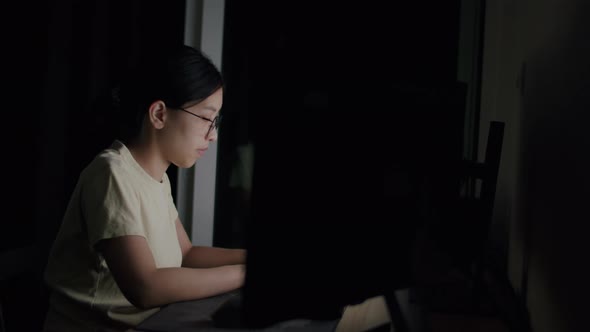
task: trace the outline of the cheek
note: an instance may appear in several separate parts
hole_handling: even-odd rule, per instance
[[[172,151],[176,151],[176,153],[187,153],[187,150],[191,149],[195,144],[195,136],[193,132],[188,128],[179,128],[174,134],[170,142],[171,147],[169,147]]]
[[[182,123],[169,130],[166,135],[167,136],[166,143],[166,149],[170,155],[170,157],[174,159],[193,158],[198,148],[202,146],[204,135],[200,131],[201,128],[197,128],[189,123],[189,124]]]

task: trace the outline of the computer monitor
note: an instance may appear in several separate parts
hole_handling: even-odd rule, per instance
[[[251,219],[246,228],[246,247],[248,251],[246,282],[243,291],[244,322],[247,326],[262,327],[286,320],[302,318],[321,320],[337,319],[346,305],[358,303],[373,296],[385,294],[406,286],[410,275],[410,251],[417,210],[410,207],[414,202],[405,195],[388,195],[387,180],[392,176],[387,147],[381,141],[372,139],[375,117],[371,117],[371,112],[384,112],[371,105],[365,105],[364,111],[359,111],[361,101],[353,102],[349,99],[346,103],[318,103],[302,106],[301,112],[274,113],[272,126],[265,127],[264,140],[256,141],[252,194]]]

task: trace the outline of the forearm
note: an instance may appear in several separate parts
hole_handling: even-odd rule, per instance
[[[133,293],[139,294],[138,298],[131,302],[140,307],[145,308],[149,308],[156,307],[175,302],[200,299],[224,293],[238,288],[243,285],[244,277],[244,265],[229,265],[220,267],[202,269],[182,268],[164,268],[154,271],[146,282],[137,286],[142,288]]]
[[[243,249],[234,249],[211,247],[193,246],[184,256],[182,266],[186,267],[201,268],[217,267],[225,265],[245,264],[246,258],[246,251]]]

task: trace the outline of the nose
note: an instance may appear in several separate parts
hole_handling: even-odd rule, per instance
[[[213,126],[209,131],[207,135],[207,140],[211,142],[216,142],[218,138],[218,131]]]

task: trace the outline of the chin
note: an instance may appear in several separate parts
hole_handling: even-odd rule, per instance
[[[190,168],[195,165],[196,161],[197,160],[186,160],[181,162],[175,163],[174,163],[177,167],[182,168]]]

